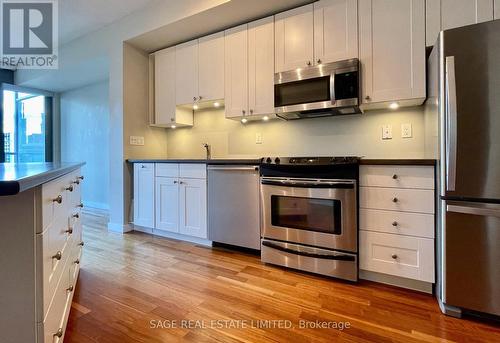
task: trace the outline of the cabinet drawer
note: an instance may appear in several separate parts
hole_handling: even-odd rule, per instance
[[[57,286],[53,300],[49,307],[43,323],[44,341],[46,343],[50,342],[55,343],[63,342],[64,334],[71,305],[72,298],[74,290],[69,290],[69,275],[66,273],[60,280]],[[62,337],[56,337],[55,334],[61,329],[62,331]]]
[[[180,164],[179,167],[179,173],[180,177],[185,178],[192,178],[205,179],[206,177],[206,165],[204,164]]]
[[[421,237],[430,238],[434,238],[435,233],[434,214],[427,214],[404,212],[382,210],[366,209],[361,208],[359,213],[360,225],[360,230],[364,230],[397,234]]]
[[[359,195],[360,207],[361,208],[388,210],[413,212],[433,214],[434,212],[434,190],[408,189],[390,188],[368,187],[360,187]]]
[[[169,163],[156,163],[155,166],[155,176],[160,177],[179,177],[179,164]]]
[[[401,166],[369,165],[362,165],[360,168],[360,186],[390,187],[399,188],[434,189],[434,168],[431,166]]]
[[[370,271],[433,283],[435,281],[434,274],[434,239],[410,237],[391,234],[371,232],[360,230],[360,269]]]

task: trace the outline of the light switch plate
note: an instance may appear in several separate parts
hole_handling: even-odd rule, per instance
[[[392,125],[383,125],[382,128],[382,139],[385,140],[392,139]]]
[[[411,123],[404,123],[402,124],[401,125],[401,137],[404,138],[412,138],[412,127]]]
[[[263,142],[263,138],[261,133],[256,133],[255,138],[255,143],[258,144],[262,144]]]
[[[130,136],[130,140],[129,141],[130,145],[143,146],[144,144],[144,137],[142,136]]]

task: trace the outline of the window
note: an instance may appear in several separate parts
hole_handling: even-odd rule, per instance
[[[3,142],[0,147],[0,162],[18,163],[31,162],[52,162],[52,97],[39,91],[27,90],[13,86],[4,84],[2,87],[2,110],[0,114],[0,137]]]

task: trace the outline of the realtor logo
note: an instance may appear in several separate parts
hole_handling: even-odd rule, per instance
[[[4,66],[14,67],[18,69],[57,69],[57,0],[33,0],[29,1],[17,0],[0,0],[1,6],[1,16],[2,21],[1,28],[1,65]]]

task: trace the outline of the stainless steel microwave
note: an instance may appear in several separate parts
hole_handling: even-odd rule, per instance
[[[283,72],[275,73],[274,98],[276,116],[288,120],[340,115],[357,114],[361,113],[359,106],[360,102],[359,81],[359,59],[349,59],[325,64]]]

